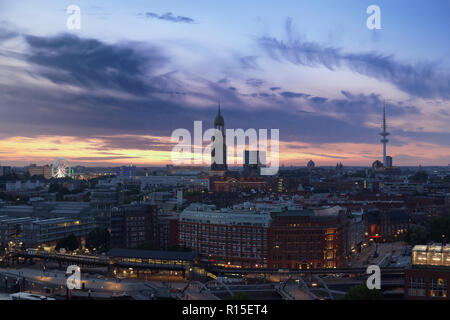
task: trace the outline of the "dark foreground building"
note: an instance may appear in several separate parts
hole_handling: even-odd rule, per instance
[[[157,211],[155,206],[146,204],[144,205],[124,205],[113,209],[111,213],[111,248],[135,248],[140,245],[144,245],[157,248],[158,244],[158,238]]]
[[[441,300],[445,299],[449,300],[448,286],[450,281],[450,245],[443,246],[438,244],[433,245],[418,245],[413,248],[412,257],[412,264],[411,268],[405,271],[405,299],[412,300]]]

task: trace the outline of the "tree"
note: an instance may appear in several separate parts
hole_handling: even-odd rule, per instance
[[[102,251],[106,251],[109,249],[110,235],[110,234],[106,228],[96,228],[89,232],[89,233],[86,238],[86,247],[90,249],[94,248],[99,251],[104,252]]]
[[[48,191],[50,193],[56,193],[60,191],[61,187],[59,184],[55,183],[51,183],[49,186]]]
[[[342,299],[343,300],[379,300],[383,299],[383,296],[381,290],[375,289],[371,290],[367,288],[366,283],[362,283],[362,284],[353,287],[349,289],[349,290],[346,294]]]
[[[49,193],[56,193],[56,199],[57,201],[61,201],[63,200],[63,196],[67,194],[70,194],[70,192],[65,186],[64,188],[61,184],[55,183],[51,183],[48,190]]]
[[[69,251],[73,251],[79,248],[79,244],[80,245],[78,240],[74,234],[71,234],[66,237],[58,241],[55,249],[58,250],[61,248],[63,248]]]
[[[448,242],[450,239],[450,217],[448,216],[445,216],[441,217],[437,217],[431,220],[428,226],[429,234],[429,240],[431,240],[435,242],[440,242],[444,241]]]
[[[64,195],[70,194],[70,192],[67,188],[63,187],[61,190],[61,191],[58,192],[56,196],[56,200],[59,201],[63,201],[64,197]]]
[[[406,233],[406,237],[405,239],[408,243],[412,245],[423,244],[427,243],[429,240],[429,233],[427,228],[423,226],[419,225],[410,225]]]
[[[409,181],[419,183],[423,183],[427,182],[428,178],[428,174],[424,171],[418,171],[413,175],[409,177]]]
[[[234,294],[232,294],[234,295],[230,297],[226,300],[251,300],[251,295],[247,292],[238,292]]]

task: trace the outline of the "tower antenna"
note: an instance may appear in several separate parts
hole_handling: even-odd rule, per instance
[[[387,165],[386,146],[389,141],[387,138],[387,136],[391,133],[387,132],[386,121],[386,100],[384,100],[383,113],[382,127],[382,131],[380,134],[381,137],[382,135],[382,139],[380,141],[383,145],[383,165],[386,169]]]

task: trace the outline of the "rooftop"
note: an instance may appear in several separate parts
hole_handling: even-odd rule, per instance
[[[166,251],[154,251],[146,250],[126,249],[122,249],[117,248],[109,250],[108,254],[109,257],[134,258],[152,259],[175,260],[179,260],[192,261],[196,258],[197,254],[194,252],[188,252]]]
[[[287,216],[285,217],[292,216],[296,216],[313,217],[317,218],[324,217],[334,217],[338,216],[339,212],[346,209],[339,206],[335,206],[333,207],[329,207],[313,209],[291,210],[289,210],[279,213],[278,216]]]
[[[437,244],[432,244],[430,245],[417,245],[413,247],[412,252],[412,264],[417,266],[436,267],[450,267],[450,244],[445,245]]]
[[[42,225],[47,224],[61,223],[68,222],[72,222],[76,220],[74,220],[69,218],[59,217],[60,218],[55,218],[40,220],[34,222],[34,224]]]
[[[244,210],[237,210],[227,209],[215,210],[215,206],[196,204],[192,204],[182,212],[179,216],[180,221],[196,222],[213,224],[230,225],[264,226],[268,227],[271,220],[270,211]]]

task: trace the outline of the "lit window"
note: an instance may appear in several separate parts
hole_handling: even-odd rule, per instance
[[[447,282],[445,279],[439,278],[437,279],[433,279],[431,280],[430,289],[430,296],[433,297],[447,297]]]

